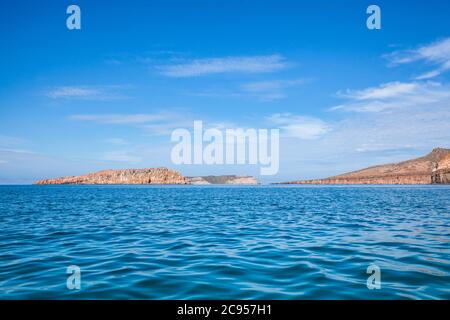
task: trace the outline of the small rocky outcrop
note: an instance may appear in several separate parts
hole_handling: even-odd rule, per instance
[[[42,180],[35,182],[36,185],[54,185],[67,184],[90,184],[94,185],[109,184],[189,184],[188,180],[179,173],[179,172],[165,168],[152,168],[150,169],[136,169],[114,170],[106,170],[79,176],[73,176]]]
[[[365,184],[393,184],[397,185],[408,184],[421,184],[444,183],[449,183],[449,163],[450,149],[436,148],[426,156],[398,163],[376,166],[344,174],[324,179],[304,180],[281,183],[282,184],[316,184],[320,185],[327,184],[344,184],[348,185]]]
[[[199,184],[203,185],[208,184],[224,184],[255,185],[259,183],[256,178],[249,176],[222,175],[224,176],[212,176],[192,177],[188,177],[189,183],[199,185]]]

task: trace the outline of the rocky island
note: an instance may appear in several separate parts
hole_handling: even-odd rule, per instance
[[[396,185],[407,184],[425,184],[450,183],[450,149],[436,148],[432,152],[425,156],[418,158],[398,163],[375,166],[360,170],[336,176],[323,179],[305,180],[285,182],[279,184],[315,184],[319,185],[330,184],[344,184],[348,185],[365,184],[392,184]]]
[[[36,185],[57,185],[68,184],[91,185],[101,185],[128,184],[132,185],[159,184],[163,185],[166,184],[180,185],[197,184],[258,184],[256,178],[247,176],[242,177],[233,175],[225,176],[188,177],[182,176],[179,172],[166,168],[152,168],[148,169],[135,169],[113,170],[106,170],[79,176],[72,176],[41,180],[35,182]]]
[[[92,185],[101,184],[188,184],[188,180],[179,173],[179,172],[165,168],[153,168],[149,169],[136,169],[114,170],[106,170],[79,176],[72,176],[41,180],[35,182],[36,185],[71,184],[94,184]]]

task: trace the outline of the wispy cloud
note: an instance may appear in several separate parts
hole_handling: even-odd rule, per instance
[[[329,108],[333,111],[339,110],[343,111],[366,112],[382,112],[391,111],[395,109],[409,108],[427,105],[433,106],[433,104],[445,102],[450,102],[450,91],[448,86],[437,82],[413,82],[409,83],[397,82],[389,82],[391,83],[382,84],[377,87],[372,87],[360,90],[348,90],[344,92],[338,92],[338,97],[347,98],[349,102]]]
[[[277,113],[266,118],[271,124],[275,125],[280,128],[282,136],[286,137],[303,139],[304,140],[314,140],[320,138],[326,134],[331,131],[331,126],[322,120],[317,118],[295,115],[288,113]]]
[[[80,121],[87,121],[105,124],[140,124],[164,120],[168,117],[162,114],[79,114],[70,116],[70,119]]]
[[[447,38],[419,47],[415,49],[396,51],[384,56],[390,63],[393,66],[415,62],[422,61],[435,66],[435,69],[427,72],[416,77],[416,80],[420,80],[429,79],[438,76],[447,71],[450,70],[450,38]]]
[[[120,92],[121,90],[129,86],[115,85],[109,86],[65,86],[55,87],[46,92],[47,96],[53,99],[68,99],[91,100],[110,100],[123,99],[128,98]]]
[[[0,148],[0,152],[14,153],[19,154],[35,154],[35,152],[28,150],[23,149],[9,148]]]
[[[265,73],[278,71],[287,67],[287,63],[282,55],[268,55],[266,56],[251,56],[229,57],[215,58],[197,59],[186,62],[166,65],[161,65],[157,67],[163,75],[170,77],[194,77],[212,74],[233,73]]]
[[[365,100],[382,99],[395,98],[400,97],[404,95],[413,93],[419,89],[421,85],[416,83],[389,82],[391,83],[382,84],[377,87],[372,87],[361,90],[347,90],[343,93],[342,91],[338,92],[338,96],[346,98],[350,98],[356,100]]]

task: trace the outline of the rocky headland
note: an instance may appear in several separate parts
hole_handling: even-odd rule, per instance
[[[286,182],[280,184],[313,184],[317,185],[340,184],[350,185],[365,184],[392,184],[396,185],[446,183],[450,183],[450,149],[436,148],[426,156],[398,163],[375,166],[360,170],[344,174],[323,179],[305,180]]]

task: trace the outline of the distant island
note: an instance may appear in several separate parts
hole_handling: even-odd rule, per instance
[[[305,185],[309,184],[320,185],[343,184],[347,185],[366,184],[387,184],[400,185],[417,184],[421,185],[430,184],[446,184],[450,183],[450,149],[436,148],[432,152],[425,156],[418,158],[398,163],[375,166],[360,170],[340,175],[322,179],[307,180],[303,180],[279,183],[277,184],[294,184]]]
[[[177,171],[161,167],[163,168],[137,169],[111,170],[106,170],[79,176],[71,176],[40,180],[35,182],[36,185],[59,185],[68,184],[91,185],[103,185],[126,184],[138,185],[153,184],[169,184],[178,185],[201,184],[258,184],[256,178],[248,176],[237,176],[233,175],[219,176],[191,177],[184,177]]]

